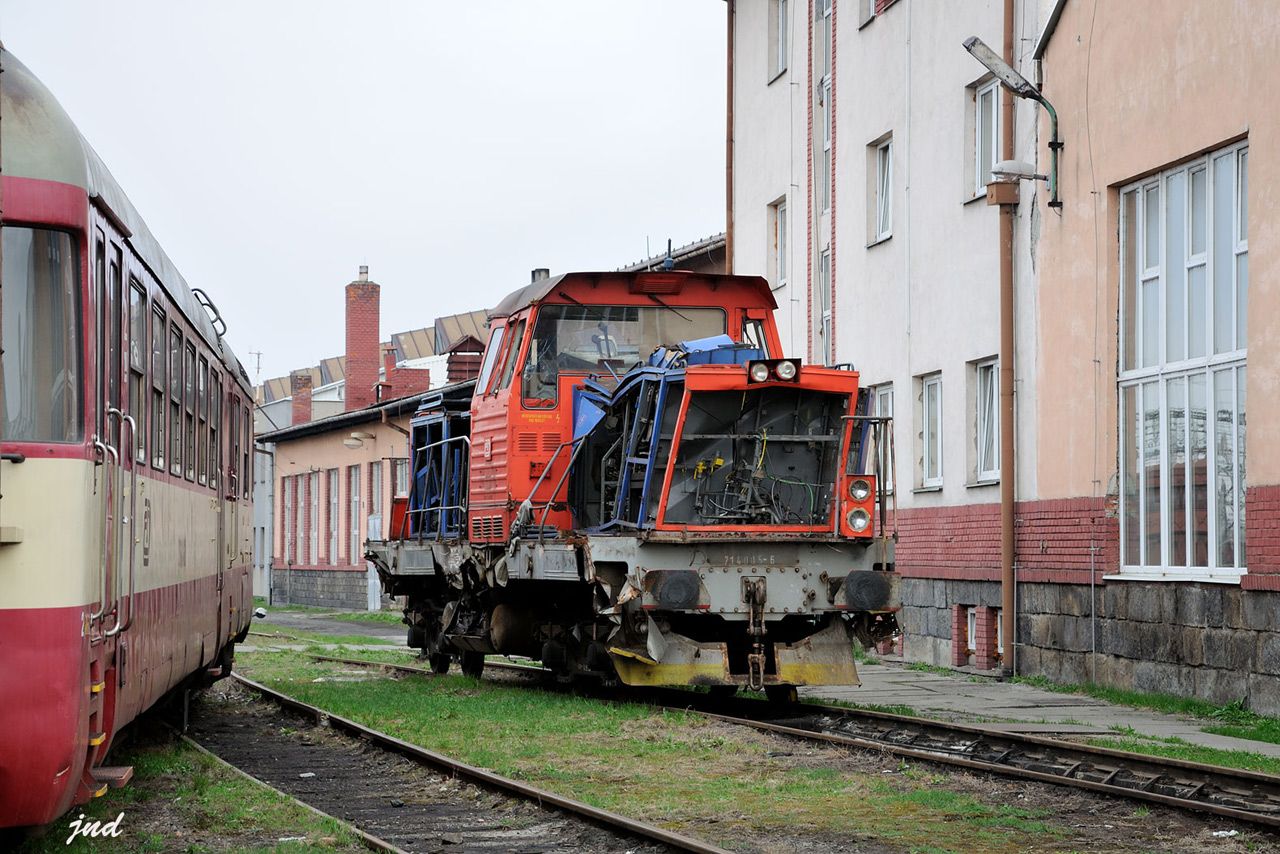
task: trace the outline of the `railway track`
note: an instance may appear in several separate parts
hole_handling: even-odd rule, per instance
[[[796,738],[871,750],[984,772],[1056,784],[1239,820],[1274,830],[1280,828],[1280,776],[1126,752],[1030,734],[1010,733],[978,725],[952,723],[872,711],[803,703],[781,705],[748,698],[719,698],[679,689],[655,689],[644,693],[608,694],[610,698],[652,702],[663,707],[693,711],[713,719]],[[312,655],[314,659],[430,676],[431,671],[407,665]],[[546,674],[541,668],[487,661],[486,668]]]
[[[724,849],[477,768],[329,713],[234,673],[231,678],[241,695],[228,709],[201,708],[188,733],[198,745],[242,771],[365,833],[368,846],[390,851],[519,852],[566,851],[602,852],[629,851],[644,854],[673,851],[725,854]],[[271,702],[252,702],[245,692]]]

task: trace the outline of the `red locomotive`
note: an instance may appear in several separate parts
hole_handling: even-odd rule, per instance
[[[0,828],[44,824],[129,777],[130,769],[102,766],[115,736],[127,724],[173,688],[225,675],[250,619],[251,388],[244,370],[222,341],[222,324],[207,297],[187,286],[107,170],[45,86],[8,51],[0,51],[0,95],[3,214],[3,385],[0,391],[0,806]]]
[[[475,386],[445,391],[425,401],[411,423],[411,495],[394,515],[390,539],[368,545],[388,592],[405,597],[409,639],[442,672],[458,657],[465,673],[478,674],[488,653],[529,655],[561,674],[595,674],[634,685],[702,684],[728,691],[743,685],[786,698],[797,685],[857,683],[852,641],[872,643],[896,632],[894,546],[880,474],[890,432],[884,419],[869,417],[856,371],[806,365],[783,356],[773,318],[774,300],[764,279],[664,271],[643,273],[575,273],[535,282],[509,296],[492,312],[490,336]]]

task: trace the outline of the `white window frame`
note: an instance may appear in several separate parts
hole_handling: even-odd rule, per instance
[[[293,476],[286,476],[281,479],[283,495],[281,504],[283,520],[283,532],[284,554],[280,556],[286,563],[291,565],[297,563],[296,545],[294,537],[295,518],[296,508],[294,502],[295,485]]]
[[[310,566],[319,564],[318,550],[319,544],[319,488],[320,480],[318,470],[308,474],[308,517],[309,521],[307,562]]]
[[[361,566],[361,532],[362,528],[360,514],[361,498],[360,494],[361,474],[361,465],[348,466],[347,478],[348,482],[348,532],[350,539],[348,553],[349,565],[356,566]]]
[[[832,112],[831,79],[829,75],[822,79],[820,100],[822,127],[822,146],[821,161],[822,167],[819,171],[819,207],[823,214],[828,213],[831,207],[832,195],[831,189],[832,181]]]
[[[872,404],[873,416],[893,418],[894,408],[894,390],[892,381],[872,386]],[[877,451],[881,454],[881,469],[886,475],[883,482],[878,485],[879,490],[884,494],[888,495],[893,493],[897,473],[891,470],[893,460],[887,457],[889,444],[893,438],[886,435]],[[894,429],[891,422],[888,429]]]
[[[891,136],[875,146],[875,173],[876,181],[873,194],[875,222],[872,242],[879,242],[890,238],[892,234],[893,149]]]
[[[977,614],[978,610],[977,606],[966,606],[966,645],[968,654],[972,655],[976,655],[977,650],[975,640],[977,632]]]
[[[393,459],[394,498],[408,498],[410,490],[410,467],[408,458]]]
[[[822,146],[817,172],[817,207],[824,215],[830,210],[832,198],[833,166],[832,159],[832,129],[833,119],[831,63],[832,57],[832,0],[815,0],[814,10],[817,21],[814,36],[814,50],[818,58],[815,76],[818,82],[814,93],[820,115]]]
[[[335,468],[327,469],[328,508],[327,531],[327,558],[330,565],[338,564],[339,549],[338,544],[338,537],[340,514],[339,470]]]
[[[787,70],[789,58],[790,20],[789,0],[770,0],[770,56],[769,83],[778,78]]]
[[[1120,371],[1117,383],[1120,486],[1120,567],[1113,579],[1203,581],[1235,584],[1247,573],[1244,494],[1247,453],[1244,388],[1247,365],[1247,144],[1245,140],[1120,188]],[[1216,339],[1218,296],[1231,308],[1229,335],[1220,344]],[[1200,385],[1204,409],[1197,431],[1193,396]],[[1231,186],[1221,201],[1219,184],[1229,166]],[[1231,561],[1220,560],[1226,537],[1230,537]],[[1203,535],[1203,562],[1197,561],[1197,534]],[[1147,507],[1153,493],[1159,507]],[[1224,211],[1232,222],[1217,221]],[[1202,459],[1191,448],[1203,449]]]
[[[936,489],[943,485],[944,472],[943,465],[943,452],[944,416],[942,376],[940,372],[927,375],[921,377],[921,434],[922,439],[921,458],[921,486],[925,489]],[[932,432],[929,420],[930,394],[936,395],[937,405],[936,433]],[[930,472],[936,462],[936,472],[931,477]]]
[[[781,199],[770,206],[770,221],[772,226],[771,245],[772,259],[773,289],[778,290],[786,286],[788,262],[787,254],[788,246],[788,214],[786,200]]]
[[[986,195],[986,185],[990,181],[992,169],[999,160],[1000,120],[1000,99],[1002,95],[998,81],[994,80],[971,88],[974,136],[972,140],[973,150],[973,160],[972,164],[973,178],[972,194],[974,198]],[[990,127],[991,150],[988,154],[988,162],[984,162],[982,147],[983,126]],[[990,116],[984,116],[982,104],[984,96],[991,95]]]
[[[818,293],[818,334],[819,362],[824,365],[832,364],[834,349],[832,338],[833,317],[832,304],[831,258],[829,249],[820,253],[817,289]]]
[[[1000,480],[1000,376],[998,359],[990,359],[976,363],[974,367],[975,397],[974,403],[975,471],[975,482],[986,483]]]

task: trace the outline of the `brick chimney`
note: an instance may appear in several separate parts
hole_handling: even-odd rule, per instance
[[[291,371],[290,378],[291,408],[291,425],[298,425],[306,423],[312,420],[312,401],[313,379],[310,371]]]
[[[430,390],[430,369],[397,368],[394,345],[387,344],[383,349],[383,380],[380,384],[382,391],[381,400],[388,400]]]
[[[345,293],[346,353],[345,378],[345,411],[368,407],[375,403],[379,369],[379,339],[380,286],[368,280],[368,266],[360,266],[358,279],[347,285]]]

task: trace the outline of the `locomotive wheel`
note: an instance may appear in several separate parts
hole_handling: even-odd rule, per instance
[[[428,656],[428,663],[431,671],[436,674],[441,675],[447,674],[451,665],[451,656],[447,653],[442,652],[432,654]]]
[[[461,668],[464,675],[470,677],[478,679],[482,676],[485,660],[485,654],[481,652],[463,651],[461,658]]]
[[[786,704],[792,704],[798,702],[798,691],[795,685],[765,685],[765,691],[766,697],[771,703]]]

